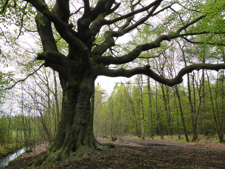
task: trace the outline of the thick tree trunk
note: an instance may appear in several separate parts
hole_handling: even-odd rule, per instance
[[[37,159],[32,167],[50,164],[59,161],[76,156],[76,157],[85,156],[90,154],[94,154],[98,153],[98,150],[102,150],[108,148],[109,145],[104,145],[98,142],[95,138],[93,132],[93,116],[91,112],[90,104],[90,100],[93,90],[94,82],[96,78],[95,76],[87,75],[82,76],[82,80],[80,82],[71,74],[67,81],[60,79],[63,91],[62,114],[57,133],[56,138],[54,142],[50,148],[42,155]]]

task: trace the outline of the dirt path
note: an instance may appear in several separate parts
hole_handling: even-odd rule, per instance
[[[219,148],[209,148],[198,146],[191,146],[186,144],[171,143],[163,141],[157,140],[149,140],[143,141],[136,139],[128,138],[124,138],[123,141],[117,140],[115,143],[115,148],[102,151],[100,155],[96,155],[90,156],[83,158],[78,159],[76,158],[72,158],[64,161],[60,161],[54,164],[37,168],[40,169],[125,169],[163,169],[167,168],[178,169],[225,169],[225,153],[224,148],[221,152]],[[30,162],[39,156],[38,153],[34,153],[33,156],[30,154],[25,154],[20,158],[12,162],[6,169],[24,169],[28,164]],[[104,139],[99,139],[100,142],[111,142],[110,140]],[[44,150],[36,148],[35,150],[39,150],[39,153]],[[46,146],[40,145],[42,148]]]
[[[141,140],[126,138],[124,138],[123,141],[130,142],[146,146],[171,146],[171,148],[174,147],[180,147],[194,149],[202,149],[216,151],[225,151],[225,148],[223,147],[218,148],[214,147],[211,147],[201,146],[193,144],[193,145],[186,143],[187,144],[177,143],[171,143],[166,141],[154,140]]]

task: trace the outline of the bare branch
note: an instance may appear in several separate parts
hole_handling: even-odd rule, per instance
[[[172,5],[174,5],[174,3],[171,3],[173,4],[169,5],[156,12],[151,15],[154,16],[155,16],[167,9],[171,8]]]
[[[155,5],[148,14],[148,15],[141,19],[137,22],[123,31],[125,32],[126,32],[126,33],[132,30],[142,24],[148,19],[150,18],[157,8],[158,8],[162,1],[160,0],[161,1],[157,1],[159,2],[155,4]]]
[[[178,34],[182,31],[189,27],[190,26],[194,24],[203,18],[207,16],[205,15],[203,15],[193,20],[192,22],[188,23],[179,29],[178,29],[176,33]]]
[[[31,76],[37,72],[39,70],[40,70],[41,67],[45,65],[43,64],[39,66],[38,69],[37,69],[33,72],[29,74],[23,79],[17,81],[11,86],[4,89],[0,89],[0,91],[10,90],[11,89],[17,85],[17,84],[26,80]]]
[[[200,42],[192,41],[184,37],[181,37],[188,42],[189,42],[193,44],[203,44],[214,45],[221,46],[225,46],[225,43],[214,43],[204,42]]]
[[[180,3],[178,1],[178,3],[181,7],[190,11],[196,12],[200,13],[198,12],[202,12],[201,11],[188,8]]]
[[[73,13],[70,14],[70,16],[71,16],[78,13],[79,12],[81,12],[79,11],[85,7],[80,7],[78,10]]]
[[[120,17],[116,18],[112,20],[107,21],[106,19],[104,22],[105,24],[109,25],[121,20],[128,18],[137,14],[145,11],[151,8],[156,5],[156,4],[161,3],[162,0],[155,0],[155,1],[151,3],[147,6],[142,8],[129,13]]]
[[[22,30],[24,23],[23,24],[24,20],[25,13],[24,12],[22,16],[21,19],[21,23],[18,36],[17,35],[17,40],[19,38],[22,33]],[[26,3],[23,9],[24,9],[25,12],[26,7],[27,9],[28,2],[26,2]]]

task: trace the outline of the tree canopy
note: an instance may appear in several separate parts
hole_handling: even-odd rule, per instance
[[[112,77],[121,76],[130,77],[136,74],[145,74],[160,82],[171,86],[182,81],[182,76],[190,71],[204,68],[217,70],[223,68],[223,65],[192,65],[182,69],[176,78],[170,80],[157,75],[151,68],[151,64],[129,70],[121,69],[113,70],[108,68],[108,65],[113,64],[119,65],[128,63],[136,59],[142,53],[160,47],[164,41],[170,41],[174,39],[181,38],[191,43],[202,43],[223,46],[223,40],[224,26],[223,28],[224,16],[223,9],[224,5],[224,1],[168,1],[159,0],[153,1],[132,1],[128,2],[104,1],[41,1],[10,1],[2,1],[1,16],[2,25],[6,26],[15,25],[19,28],[14,34],[4,28],[1,29],[4,41],[16,48],[20,48],[20,44],[16,44],[16,39],[27,32],[36,34],[35,21],[37,26],[37,30],[41,40],[43,51],[37,55],[37,60],[45,60],[45,66],[48,66],[66,75],[65,68],[70,64],[67,60],[77,61],[84,70],[95,66],[96,75],[103,75]],[[142,44],[138,44],[133,49],[128,52],[119,50],[120,45],[117,43],[118,39],[128,38],[125,35],[146,24],[149,25],[149,32],[153,33],[151,40]],[[68,45],[64,45],[63,48],[58,45],[63,43],[64,40]],[[204,36],[204,38],[198,38]]]

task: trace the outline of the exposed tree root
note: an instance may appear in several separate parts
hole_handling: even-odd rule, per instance
[[[60,150],[55,150],[54,147],[51,147],[45,152],[37,159],[28,164],[29,165],[25,168],[27,169],[30,169],[55,163],[58,161],[62,161],[71,158],[82,158],[91,155],[96,155],[100,154],[100,152],[109,148],[113,148],[116,146],[112,143],[105,143],[103,144],[94,139],[93,142],[94,148],[90,146],[85,145],[81,145],[75,150],[77,151],[73,151],[73,149],[68,147],[59,149]],[[54,145],[55,144],[51,145],[54,146]]]

